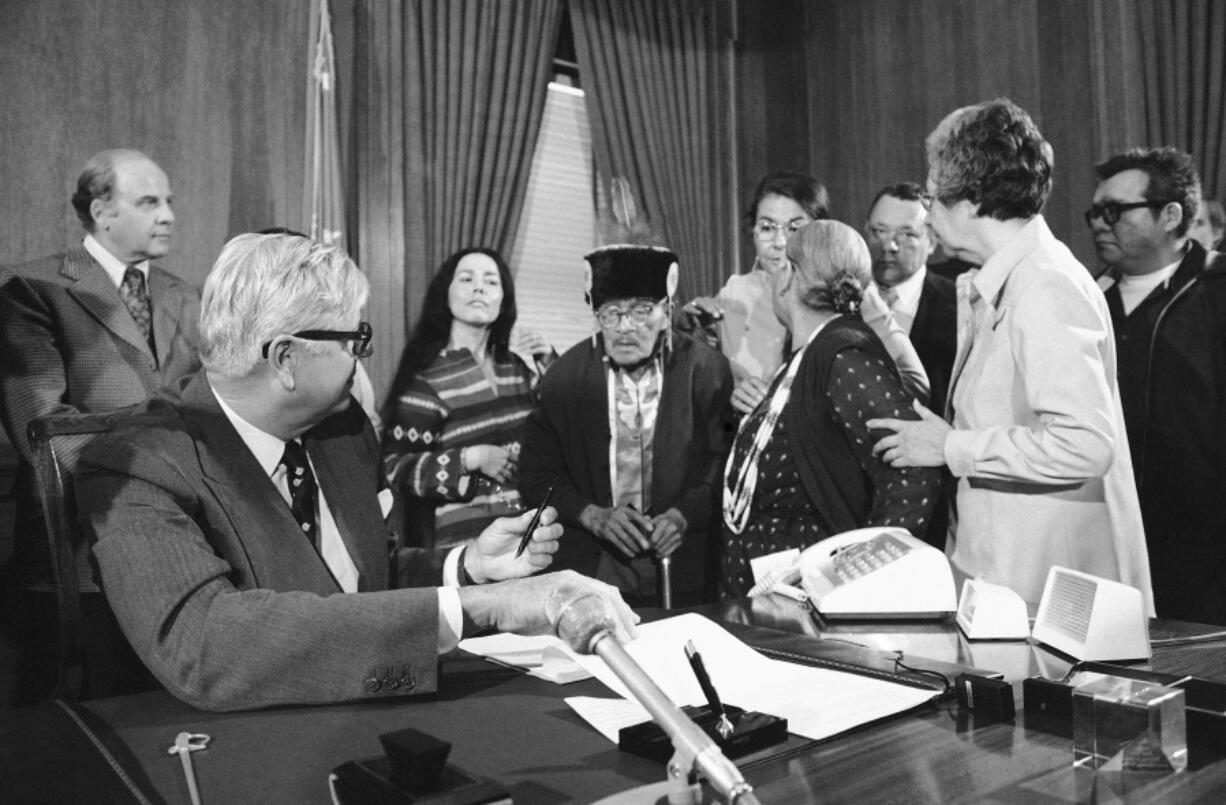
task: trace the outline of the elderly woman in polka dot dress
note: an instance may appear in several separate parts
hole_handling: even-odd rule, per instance
[[[893,469],[872,453],[874,438],[864,423],[874,417],[918,418],[893,362],[879,338],[857,316],[860,299],[871,278],[871,259],[866,244],[854,229],[828,219],[808,224],[788,239],[786,264],[773,270],[771,293],[775,314],[790,332],[792,345],[799,347],[774,376],[765,399],[741,423],[725,472],[721,589],[728,598],[745,595],[754,584],[750,559],[790,548],[804,548],[831,535],[866,526],[897,526],[922,535],[939,495],[940,471],[925,468]]]

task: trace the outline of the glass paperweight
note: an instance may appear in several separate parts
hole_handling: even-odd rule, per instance
[[[1159,775],[1182,771],[1187,768],[1187,748],[1184,691],[1142,680],[1111,676],[1104,676],[1077,686],[1073,692],[1074,765],[1095,770],[1145,773]]]

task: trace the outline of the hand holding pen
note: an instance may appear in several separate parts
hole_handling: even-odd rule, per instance
[[[518,559],[524,552],[532,538],[533,533],[539,524],[542,516],[550,500],[559,479],[559,475],[555,475],[550,484],[540,504],[537,508],[528,526],[523,535],[520,543],[515,553],[515,558]]]
[[[686,642],[685,651],[687,658],[705,696],[712,714],[717,718],[716,729],[722,739],[727,740],[733,733],[734,729],[715,688],[709,677],[701,656],[696,649],[692,640]]]

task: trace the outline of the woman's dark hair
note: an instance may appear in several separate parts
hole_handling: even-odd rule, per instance
[[[491,258],[497,266],[502,287],[503,297],[498,317],[491,326],[486,350],[498,361],[506,360],[510,352],[509,347],[510,335],[517,317],[514,283],[509,267],[497,251],[482,247],[470,247],[458,251],[447,257],[432,279],[427,289],[418,321],[403,351],[396,374],[380,413],[384,422],[394,421],[398,399],[415,377],[431,363],[446,346],[450,338],[453,317],[449,306],[449,290],[457,268],[463,258],[472,254],[482,254]]]
[[[809,216],[816,220],[830,219],[828,192],[822,184],[809,175],[796,172],[783,171],[769,174],[760,181],[746,215],[750,228],[756,223],[759,205],[767,195],[777,195],[792,199],[804,209]]]

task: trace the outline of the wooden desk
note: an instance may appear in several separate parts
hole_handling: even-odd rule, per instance
[[[453,743],[451,763],[471,773],[494,778],[509,789],[516,803],[586,802],[663,779],[662,767],[621,753],[580,720],[561,700],[564,695],[609,695],[602,685],[591,680],[560,687],[466,656],[445,659],[439,694],[431,698],[231,714],[204,713],[160,692],[91,702],[84,706],[110,728],[128,753],[127,759],[167,803],[188,802],[179,760],[166,752],[179,730],[211,734],[210,748],[193,756],[204,803],[328,803],[327,772],[346,761],[382,754],[378,734],[411,726]],[[1020,711],[1015,724],[976,725],[947,704],[919,714],[908,715],[815,745],[794,741],[790,753],[741,766],[763,802],[821,802],[825,803],[932,802],[1068,803],[1117,801],[1106,793],[1117,781],[1094,775],[1072,769],[1072,741],[1049,724],[1030,723]],[[994,668],[979,644],[968,644],[952,626],[819,626],[790,601],[758,601],[706,607],[703,614],[737,624],[806,633],[817,639],[848,641],[881,649],[902,648],[910,662],[921,667],[925,658]],[[1226,800],[1226,762],[1217,762],[1183,775],[1160,778],[1125,791],[1118,801],[1175,803]],[[1226,641],[1156,650],[1153,669],[1226,679]],[[1010,677],[1036,672],[1061,676],[1069,663],[1024,643],[996,644],[990,653],[1005,659]],[[1157,623],[1153,638],[1207,631],[1208,627]]]

